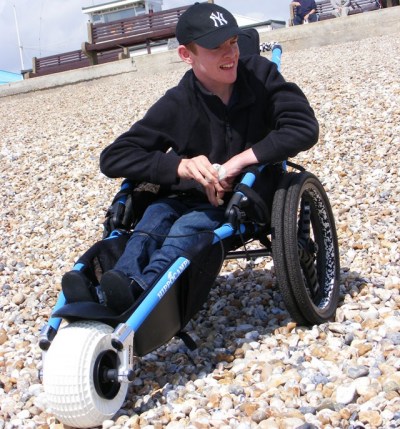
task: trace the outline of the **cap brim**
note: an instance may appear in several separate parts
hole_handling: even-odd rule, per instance
[[[221,45],[227,40],[242,33],[241,29],[238,27],[228,27],[226,28],[221,28],[208,34],[194,40],[192,41],[195,43],[206,49],[214,49]]]

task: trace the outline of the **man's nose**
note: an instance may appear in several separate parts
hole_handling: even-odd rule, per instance
[[[226,56],[227,55],[235,55],[238,49],[238,47],[237,43],[229,43],[225,48],[224,52]]]

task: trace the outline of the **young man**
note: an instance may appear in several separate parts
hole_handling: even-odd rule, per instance
[[[291,3],[292,6],[296,7],[296,13],[294,17],[293,24],[296,25],[300,25],[306,22],[315,22],[319,19],[316,13],[316,5],[315,0],[298,0]]]
[[[160,198],[148,207],[128,242],[125,250],[114,269],[105,273],[99,284],[106,297],[107,305],[117,313],[121,313],[132,305],[141,292],[154,284],[167,267],[180,256],[192,257],[212,241],[212,231],[224,222],[225,203],[229,200],[229,193],[235,180],[245,167],[259,163],[266,164],[282,161],[312,147],[318,140],[318,124],[312,109],[302,91],[294,84],[285,82],[274,64],[265,58],[255,55],[239,60],[238,37],[240,30],[233,15],[222,7],[209,3],[195,3],[180,17],[176,30],[179,57],[192,68],[183,77],[177,86],[171,89],[149,109],[145,116],[102,152],[100,160],[101,172],[112,178],[128,178],[136,182],[148,182],[160,185]],[[68,301],[90,299],[87,281],[78,279],[79,274],[64,276],[62,287]],[[226,175],[220,178],[213,164],[221,164]]]

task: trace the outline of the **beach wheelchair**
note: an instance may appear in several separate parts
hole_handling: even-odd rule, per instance
[[[48,409],[62,423],[75,427],[95,427],[115,415],[122,406],[128,390],[129,383],[133,381],[138,358],[144,356],[165,344],[173,337],[180,337],[190,349],[196,346],[184,328],[203,306],[225,259],[272,257],[278,285],[288,312],[299,325],[311,325],[323,323],[333,318],[338,304],[340,271],[339,254],[334,218],[327,194],[318,178],[300,166],[288,161],[281,164],[250,167],[241,177],[226,208],[226,222],[214,231],[211,244],[197,253],[192,260],[183,255],[174,261],[153,285],[124,314],[116,314],[104,305],[99,292],[99,302],[67,303],[61,291],[49,320],[40,333],[39,345],[43,352],[42,378]],[[157,197],[154,189],[125,180],[107,212],[103,239],[96,243],[78,260],[73,269],[81,271],[95,284],[99,284],[102,273],[113,267],[146,205]]]

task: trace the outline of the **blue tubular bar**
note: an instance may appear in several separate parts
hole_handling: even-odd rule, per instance
[[[245,173],[240,182],[240,184],[248,186],[250,188],[252,187],[256,179],[256,175],[252,172],[250,171]],[[239,191],[235,191],[234,196],[244,196],[244,194],[243,193]],[[265,165],[261,165],[257,167],[260,173],[265,167]],[[235,202],[237,203],[239,200]],[[231,202],[233,201],[232,199]]]
[[[255,174],[251,172],[247,172],[242,179],[240,183],[246,185],[250,187],[252,187],[256,178]]]
[[[120,190],[120,191],[124,191],[129,189],[133,187],[131,181],[127,179],[125,179],[121,185]],[[118,203],[122,204],[126,204],[127,194],[123,195],[118,199]]]
[[[241,180],[241,182],[240,183],[249,186],[247,187],[252,187],[256,179],[256,175],[255,174],[251,172],[247,172]],[[259,171],[260,173],[265,167],[265,165],[259,165],[257,168]]]
[[[278,44],[276,45],[274,45],[272,49],[272,56],[271,61],[275,63],[277,65],[278,69],[278,71],[281,71],[281,63],[282,47]],[[286,160],[282,162],[282,166],[285,171],[287,170],[287,162]]]
[[[274,45],[272,49],[272,56],[271,61],[273,62],[277,65],[278,69],[279,72],[281,68],[281,59],[282,49],[280,45]]]
[[[184,257],[180,257],[173,263],[167,271],[156,284],[135,311],[126,322],[126,325],[130,327],[135,332],[140,327],[150,313],[179,277],[190,265],[190,261]]]
[[[72,270],[77,271],[82,271],[84,267],[84,264],[80,263],[76,263],[73,267]]]
[[[114,229],[108,237],[104,238],[104,240],[109,240],[117,238],[124,234],[126,234],[127,233],[120,230]]]
[[[55,312],[66,304],[66,300],[62,291],[61,291],[59,295],[56,303],[54,308],[52,312],[53,313]],[[60,318],[50,317],[50,318],[47,324],[57,331],[61,323],[62,319]]]
[[[239,231],[236,231],[230,223],[226,223],[214,231],[214,239],[212,243],[213,244],[223,240],[224,239],[232,236],[235,234],[243,233],[245,232],[245,228],[244,224],[239,226]]]

